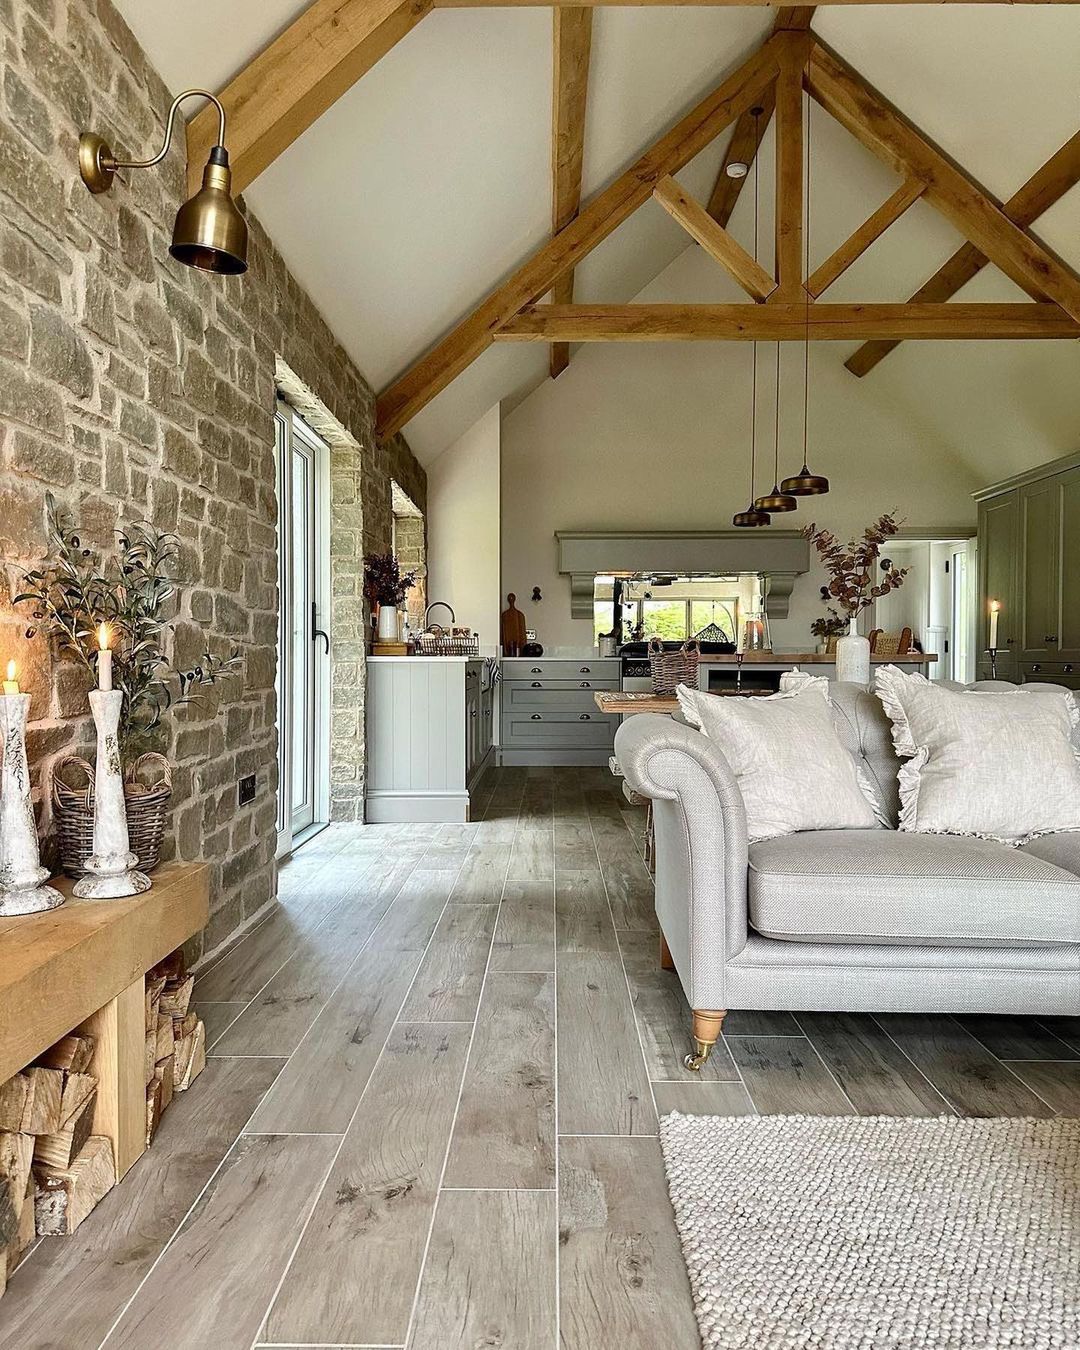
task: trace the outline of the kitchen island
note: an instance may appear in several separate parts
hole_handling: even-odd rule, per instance
[[[461,656],[371,656],[367,659],[365,820],[376,823],[427,822],[465,822],[470,820],[472,791],[491,760],[493,735],[493,661]]]

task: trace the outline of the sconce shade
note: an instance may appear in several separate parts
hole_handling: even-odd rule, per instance
[[[223,146],[217,145],[211,150],[199,191],[181,206],[176,216],[170,254],[184,264],[216,274],[240,274],[247,270],[248,231],[244,218],[230,196],[231,177],[227,152]]]

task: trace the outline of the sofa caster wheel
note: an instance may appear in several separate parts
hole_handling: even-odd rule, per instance
[[[704,1010],[694,1009],[693,1014],[693,1026],[692,1030],[694,1050],[685,1056],[683,1062],[685,1068],[693,1072],[699,1072],[707,1061],[714,1045],[719,1038],[726,1010]]]
[[[686,1069],[695,1072],[700,1071],[708,1059],[712,1048],[712,1044],[699,1041],[695,1041],[696,1051],[685,1055],[683,1062]]]

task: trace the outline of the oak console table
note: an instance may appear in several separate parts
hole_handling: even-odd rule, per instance
[[[209,869],[205,864],[167,864],[154,871],[152,889],[142,895],[109,901],[80,901],[71,897],[73,882],[63,879],[53,883],[69,898],[62,907],[38,914],[0,920],[0,1082],[6,1081],[68,1033],[78,1029],[96,1040],[89,1072],[99,1079],[94,1132],[112,1140],[118,1181],[146,1148],[145,1011],[144,974],[204,927],[208,919]]]

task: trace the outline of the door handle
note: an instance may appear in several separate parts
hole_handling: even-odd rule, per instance
[[[1053,643],[1057,641],[1057,635],[1044,635],[1044,643]]]
[[[313,600],[311,607],[311,618],[312,640],[314,641],[320,638],[325,642],[325,652],[328,657],[330,654],[330,639],[327,632],[318,627],[317,608],[316,604]]]

